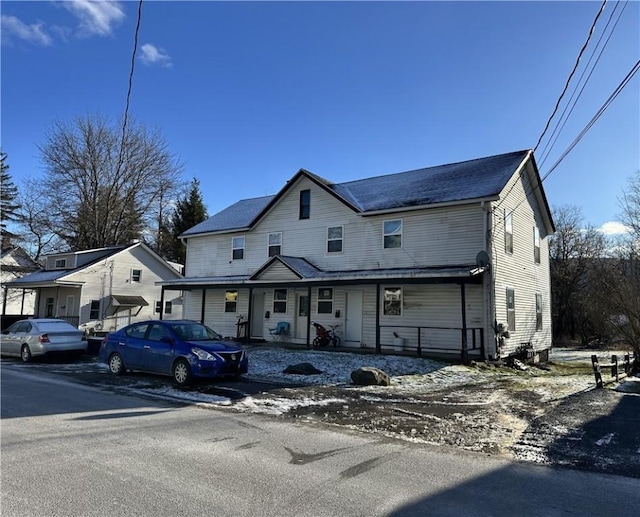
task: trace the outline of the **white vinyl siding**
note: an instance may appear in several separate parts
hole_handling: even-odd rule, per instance
[[[268,234],[282,232],[282,255],[303,257],[322,270],[358,270],[405,267],[474,264],[478,251],[485,249],[483,221],[486,213],[479,204],[415,210],[402,213],[402,253],[383,249],[383,222],[393,219],[388,215],[362,216],[304,177],[299,183],[301,189],[310,189],[313,202],[312,230],[308,220],[299,220],[299,191],[296,184],[262,220],[248,232],[212,234],[189,238],[186,270],[189,277],[201,277],[252,274],[268,261]],[[343,253],[327,253],[327,227],[343,227]],[[230,263],[232,236],[245,235],[245,259]]]

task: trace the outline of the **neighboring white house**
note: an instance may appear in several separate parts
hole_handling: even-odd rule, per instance
[[[344,346],[385,352],[400,348],[423,354],[447,354],[465,359],[506,357],[526,349],[531,353],[542,353],[551,347],[550,283],[547,237],[555,231],[532,151],[527,150],[462,162],[336,184],[301,168],[276,195],[239,201],[182,234],[187,246],[185,277],[160,283],[165,291],[179,290],[185,293],[184,317],[200,320],[224,334],[235,335],[239,318],[248,323],[250,337],[271,339],[270,331],[281,321],[290,324],[289,342],[308,344],[315,337],[311,322],[337,326]]]
[[[1,299],[2,307],[0,312],[2,316],[9,315],[20,315],[22,314],[33,315],[35,306],[35,291],[31,290],[12,290],[7,287],[7,283],[11,282],[30,273],[40,269],[40,265],[31,258],[23,248],[12,245],[3,239],[3,244],[0,254],[0,282],[2,285],[2,292]]]
[[[163,298],[163,292],[156,282],[180,280],[182,276],[176,267],[164,260],[145,244],[141,242],[126,246],[116,246],[77,252],[59,253],[46,256],[44,269],[15,280],[7,285],[13,289],[32,289],[36,291],[36,317],[52,317],[65,319],[76,326],[83,325],[105,331],[116,330],[132,322],[147,319],[180,319],[183,313],[181,292],[170,298]]]

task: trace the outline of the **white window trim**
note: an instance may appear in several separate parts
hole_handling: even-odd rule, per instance
[[[55,259],[54,264],[54,268],[57,269],[62,269],[66,268],[66,264],[67,260],[66,258],[63,258],[59,259]]]
[[[231,259],[235,261],[236,260],[244,260],[245,256],[246,244],[246,236],[242,235],[243,236],[235,236],[231,238],[232,242],[231,243]],[[242,258],[235,258],[234,255],[234,251],[242,249]],[[242,239],[242,247],[235,247],[234,242],[235,239]]]
[[[325,315],[327,314],[332,315],[334,312],[335,292],[333,287],[318,287],[316,295],[316,315]],[[328,312],[319,313],[319,306],[321,302],[327,303],[330,302],[331,304],[331,310]],[[320,299],[320,291],[324,289],[331,289],[331,299]]]
[[[272,313],[275,314],[288,314],[288,300],[289,290],[286,288],[274,288],[273,292],[273,296]],[[285,311],[283,312],[275,312],[275,303],[284,303]],[[277,299],[275,294],[277,290],[285,291],[285,296],[284,300]]]
[[[142,281],[142,276],[143,272],[142,269],[133,269],[132,267],[130,278],[131,282],[136,283],[141,283]],[[134,271],[139,271],[139,276],[138,280],[135,280],[134,277]]]
[[[269,254],[269,249],[273,246],[277,246],[279,245],[280,249],[280,251],[279,255],[283,254],[282,253],[283,243],[283,232],[269,232],[267,238],[267,252],[268,256],[274,256]],[[279,235],[279,244],[270,244],[270,237],[273,235]]]
[[[505,304],[506,316],[507,324],[509,321],[509,312],[513,310],[513,322],[514,324],[512,329],[510,325],[508,329],[511,332],[515,332],[516,322],[517,324],[516,318],[517,316],[516,311],[515,294],[516,288],[511,286],[505,286]],[[509,290],[513,291],[513,309],[509,309],[509,301],[508,292]]]
[[[326,234],[326,254],[332,255],[336,254],[340,254],[344,252],[344,225],[336,225],[334,226],[327,227]],[[337,241],[341,241],[341,251],[329,251],[329,241]],[[341,236],[339,239],[333,238],[329,238],[329,230],[333,228],[341,228]]]
[[[404,245],[404,241],[403,237],[404,231],[404,222],[403,218],[395,218],[393,219],[389,219],[382,221],[382,246],[383,250],[388,249],[392,250],[395,249],[403,249]],[[385,237],[389,236],[393,236],[398,234],[400,237],[400,245],[398,248],[392,247],[388,247],[390,248],[385,247]],[[388,233],[390,234],[385,233],[385,224],[390,222],[394,222],[399,220],[400,224],[400,229],[399,233]]]
[[[504,247],[505,253],[513,254],[514,250],[514,240],[513,219],[514,211],[509,209],[504,209],[504,239],[505,237]],[[507,235],[511,235],[511,250],[507,249]]]
[[[403,317],[403,302],[404,290],[402,286],[382,286],[383,291],[382,296],[382,316],[395,318],[396,317]],[[384,294],[387,289],[400,289],[400,296],[399,300],[400,304],[400,310],[399,314],[385,314],[385,303]]]
[[[540,247],[541,242],[539,228],[536,226],[534,226],[534,261],[537,265],[541,263],[541,245]]]

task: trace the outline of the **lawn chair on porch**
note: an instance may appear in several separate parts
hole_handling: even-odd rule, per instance
[[[287,322],[278,322],[276,328],[269,328],[270,335],[273,337],[274,341],[284,341],[287,336],[289,336],[290,324]]]

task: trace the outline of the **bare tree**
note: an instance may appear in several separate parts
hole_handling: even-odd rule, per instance
[[[73,250],[79,250],[128,243],[141,237],[146,227],[151,226],[155,205],[175,189],[182,166],[168,150],[167,143],[157,130],[152,130],[130,121],[123,135],[121,126],[111,124],[104,118],[96,115],[76,119],[71,123],[55,122],[40,149],[46,173],[43,183],[48,193],[47,208],[51,230]]]
[[[601,338],[607,332],[602,323],[606,318],[603,314],[598,292],[591,281],[591,277],[596,267],[596,263],[605,254],[606,242],[603,236],[592,227],[585,226],[580,208],[569,205],[554,209],[554,219],[556,223],[556,232],[550,241],[550,271],[551,275],[553,331],[555,339],[579,339],[585,344],[591,340]]]
[[[49,217],[49,208],[46,202],[48,195],[41,184],[33,179],[27,179],[20,183],[20,208],[18,214],[18,226],[20,230],[19,242],[22,246],[36,262],[40,262],[44,255],[68,249],[67,244],[56,236]]]
[[[615,246],[612,246],[611,258],[604,262],[598,273],[599,288],[606,294],[608,302],[608,312],[615,326],[617,337],[621,339],[635,351],[636,360],[635,370],[640,372],[640,170],[629,179],[628,186],[620,200],[621,213],[619,218],[629,230],[628,234],[615,242]]]

